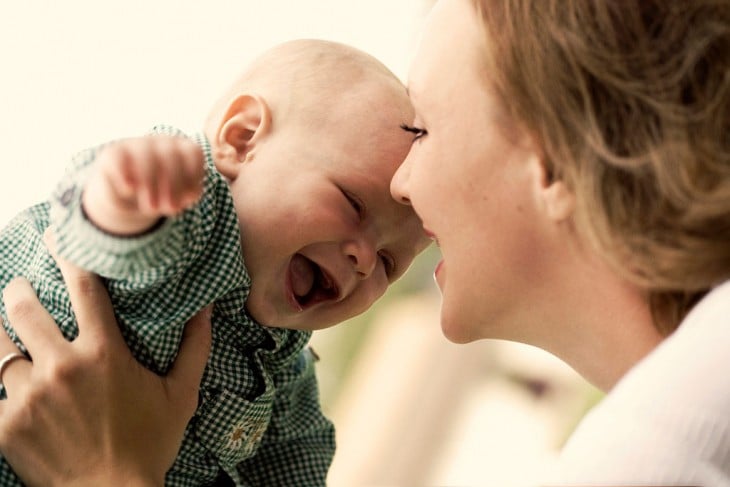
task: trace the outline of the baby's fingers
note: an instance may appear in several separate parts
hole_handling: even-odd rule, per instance
[[[160,155],[160,160],[162,161],[159,181],[160,185],[160,204],[162,209],[170,214],[178,213],[197,201],[201,196],[203,188],[204,166],[204,159],[202,151],[198,145],[185,139],[175,139],[165,153]],[[162,147],[166,147],[163,141]]]

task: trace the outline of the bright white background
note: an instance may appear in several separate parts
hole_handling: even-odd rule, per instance
[[[0,163],[0,223],[4,223],[18,211],[48,195],[73,152],[114,138],[143,134],[156,123],[171,123],[191,132],[201,128],[208,110],[215,99],[253,57],[278,42],[301,37],[325,38],[351,44],[375,55],[404,80],[428,1],[422,0],[203,0],[132,0],[113,2],[98,0],[23,0],[3,3],[0,25],[0,139],[3,148]]]

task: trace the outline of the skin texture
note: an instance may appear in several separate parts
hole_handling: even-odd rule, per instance
[[[441,326],[446,337],[459,344],[485,338],[509,339],[539,346],[561,357],[598,386],[608,390],[632,366],[662,339],[653,325],[647,301],[641,291],[619,277],[591,246],[578,237],[573,221],[574,197],[561,181],[549,181],[540,150],[525,131],[504,113],[499,99],[489,90],[482,62],[488,42],[472,6],[465,0],[440,0],[428,18],[421,43],[409,74],[409,92],[416,111],[413,147],[391,183],[393,198],[412,204],[427,231],[438,242],[443,258],[435,273],[442,295]]]

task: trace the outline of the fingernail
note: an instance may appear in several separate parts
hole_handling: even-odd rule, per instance
[[[213,310],[213,304],[209,305],[203,310],[204,312],[203,316],[207,319],[205,320],[210,320],[212,316]]]

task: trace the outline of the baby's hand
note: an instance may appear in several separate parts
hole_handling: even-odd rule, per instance
[[[155,223],[160,217],[175,215],[196,202],[202,194],[204,173],[204,158],[201,148],[192,141],[178,137],[157,135],[119,141],[102,148],[97,156],[95,171],[84,190],[83,204],[86,214],[95,225],[111,233],[128,234],[144,231]]]
[[[197,201],[202,192],[204,169],[203,153],[198,145],[184,138],[167,136],[149,136],[144,138],[129,139],[110,145],[101,150],[97,158],[97,163],[113,194],[125,208],[156,216],[176,214]]]

